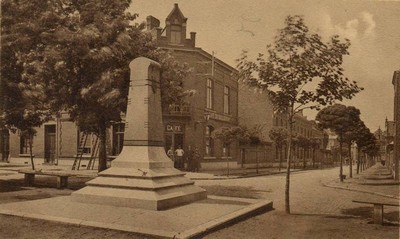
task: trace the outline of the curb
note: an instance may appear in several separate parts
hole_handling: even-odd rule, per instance
[[[384,194],[382,193],[369,191],[365,190],[349,188],[346,187],[336,186],[329,185],[325,183],[321,184],[326,187],[339,189],[351,191],[355,191],[358,192],[367,193],[371,194],[385,197],[395,199],[400,199],[400,197],[399,196]]]
[[[237,179],[250,178],[254,177],[265,176],[281,174],[285,174],[286,172],[287,171],[283,171],[279,172],[276,172],[262,173],[254,175],[243,175],[237,176],[239,175],[233,175],[230,177],[223,176],[225,177],[223,178],[220,177],[220,176],[204,178],[190,177],[191,180],[222,180]],[[310,171],[306,169],[298,169],[300,170],[292,171],[289,173],[293,173],[305,171]]]
[[[35,213],[26,213],[4,209],[0,210],[0,214],[5,215],[42,220],[59,223],[61,223],[78,226],[83,226],[129,232],[137,235],[154,237],[159,238],[169,238],[178,239],[196,238],[217,230],[223,227],[262,213],[269,211],[273,209],[273,202],[271,201],[263,200],[233,212],[214,219],[210,221],[181,232],[166,231],[164,230],[148,229],[135,226],[100,222],[78,219],[47,215]]]
[[[219,229],[227,225],[233,224],[253,216],[269,211],[273,209],[273,201],[262,201],[232,213],[226,215],[190,229],[177,234],[172,238],[181,239],[196,238],[204,235],[208,233]]]

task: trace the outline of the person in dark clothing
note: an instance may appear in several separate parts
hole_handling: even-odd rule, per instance
[[[193,164],[194,172],[199,172],[199,170],[201,167],[200,161],[201,157],[201,156],[197,147],[195,147],[193,153]]]
[[[186,170],[191,172],[194,171],[193,156],[193,150],[192,150],[190,145],[189,144],[186,154],[186,159],[187,165]]]

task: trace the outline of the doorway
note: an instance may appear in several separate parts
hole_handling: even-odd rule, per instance
[[[166,152],[171,146],[175,151],[180,145],[182,149],[183,147],[184,149],[184,134],[182,133],[173,133],[171,134],[166,134],[165,137],[165,147]]]
[[[55,160],[56,150],[56,125],[45,125],[45,163],[54,164]]]

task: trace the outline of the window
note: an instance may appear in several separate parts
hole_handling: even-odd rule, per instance
[[[225,114],[229,114],[230,112],[230,88],[227,86],[225,86],[224,89],[224,112]]]
[[[123,146],[124,136],[124,130],[125,124],[123,123],[117,123],[113,125],[113,140],[112,151],[113,155],[119,155],[122,150]]]
[[[212,134],[213,130],[214,130],[212,126],[206,126],[205,131],[205,152],[206,156],[212,156],[214,152],[213,147],[213,143]]]
[[[182,30],[180,25],[171,25],[171,43],[174,44],[181,44],[181,40]]]
[[[29,137],[26,135],[21,135],[20,138],[20,154],[28,154],[30,153],[29,148]]]
[[[213,83],[211,79],[207,79],[207,87],[206,92],[207,102],[206,106],[208,109],[212,109],[213,107]]]

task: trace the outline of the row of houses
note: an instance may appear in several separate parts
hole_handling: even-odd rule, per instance
[[[389,149],[392,149],[393,154],[389,150],[389,158],[390,162],[389,165],[393,170],[395,178],[395,180],[399,181],[400,179],[400,169],[399,165],[400,157],[400,134],[399,136],[400,128],[400,70],[396,70],[398,71],[395,71],[393,76],[392,83],[394,87],[394,122],[389,126],[391,130],[387,132],[392,133],[390,139],[393,139],[392,144],[391,145],[389,141]],[[392,154],[392,159],[391,161],[390,159],[390,154]]]
[[[196,32],[190,32],[187,39],[187,19],[180,10],[179,6],[175,4],[173,9],[165,20],[165,26],[161,27],[159,20],[152,16],[147,16],[147,31],[151,32],[159,48],[170,51],[174,58],[180,62],[188,64],[193,70],[184,83],[184,89],[194,89],[197,93],[188,98],[186,105],[171,105],[163,111],[165,149],[182,147],[185,151],[189,146],[199,148],[202,155],[201,165],[203,169],[225,167],[227,163],[235,167],[244,167],[255,163],[263,165],[272,164],[277,160],[277,153],[267,133],[274,127],[287,127],[287,120],[284,114],[275,114],[271,103],[266,94],[256,92],[251,88],[237,81],[235,77],[236,69],[196,45]],[[33,151],[36,161],[50,164],[67,165],[71,164],[78,153],[79,147],[83,153],[83,158],[96,154],[97,146],[97,138],[93,135],[88,136],[81,132],[67,114],[61,114],[39,128],[33,142]],[[257,147],[249,146],[240,146],[237,142],[227,146],[212,137],[215,130],[221,127],[229,127],[243,125],[249,128],[259,127],[259,135],[266,144]],[[2,130],[0,137],[0,151],[2,161],[19,161],[28,162],[29,152],[28,140],[17,133],[13,134],[6,130]],[[107,151],[111,159],[115,157],[120,153],[123,143],[124,121],[113,124],[107,134]],[[293,132],[308,138],[323,138],[323,132],[319,131],[314,123],[300,113],[297,117]],[[310,151],[299,152],[303,157],[310,158]]]

